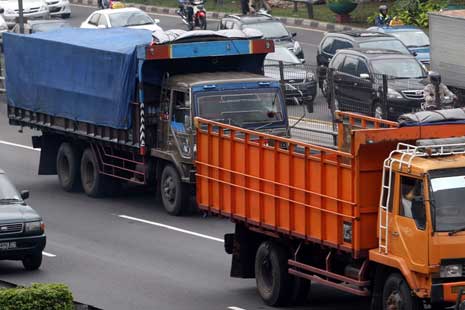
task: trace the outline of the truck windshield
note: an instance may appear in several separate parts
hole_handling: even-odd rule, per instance
[[[6,201],[6,202],[13,201],[19,201],[21,200],[20,196],[13,185],[10,182],[4,174],[0,173],[0,204],[1,204]]]
[[[275,89],[271,89],[259,92],[256,90],[245,90],[230,92],[210,92],[199,95],[197,100],[198,106],[198,116],[224,123],[243,127],[248,125],[283,121],[282,105],[280,93]]]
[[[462,168],[458,169],[452,169],[432,171],[430,173],[431,190],[432,212],[435,223],[435,231],[441,232],[458,230],[464,227],[465,223],[465,207],[462,205],[465,200],[465,169]]]

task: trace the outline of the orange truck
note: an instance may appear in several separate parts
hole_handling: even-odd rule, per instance
[[[465,282],[465,125],[456,123],[416,124],[408,126],[349,113],[338,112],[338,149],[335,150],[202,119],[196,119],[197,135],[197,202],[201,209],[229,218],[235,223],[235,233],[225,235],[225,251],[232,255],[231,277],[256,278],[258,292],[266,304],[274,306],[283,305],[298,301],[308,293],[311,282],[323,284],[342,291],[371,298],[372,309],[422,309],[426,305],[434,306],[451,304],[460,309]]]

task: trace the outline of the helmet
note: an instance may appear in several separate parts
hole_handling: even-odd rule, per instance
[[[380,5],[379,7],[379,11],[380,13],[385,15],[386,14],[387,14],[388,9],[387,5]]]
[[[439,85],[441,82],[441,75],[438,73],[434,71],[430,71],[428,74],[429,79],[432,84],[435,85]]]

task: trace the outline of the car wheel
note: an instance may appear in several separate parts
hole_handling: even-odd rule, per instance
[[[27,270],[36,270],[40,268],[42,261],[42,253],[40,252],[38,253],[32,254],[25,257],[22,261],[23,267]]]
[[[378,119],[386,119],[386,113],[384,107],[379,103],[375,103],[374,107],[373,108],[373,117],[377,118]]]
[[[184,211],[184,207],[188,205],[185,203],[189,197],[185,197],[184,188],[179,175],[177,171],[173,166],[168,164],[164,168],[161,176],[160,187],[160,193],[162,202],[165,209],[168,214],[176,216],[180,215]]]
[[[420,302],[418,298],[412,294],[411,290],[405,280],[399,273],[394,273],[389,275],[384,285],[382,296],[383,300],[383,310],[418,310],[422,308]]]
[[[291,296],[290,291],[292,287],[291,279],[288,273],[287,256],[284,248],[274,242],[266,241],[259,246],[256,254],[255,263],[255,271],[256,283],[258,292],[265,303],[270,306],[277,306],[286,304],[288,300]]]
[[[71,14],[72,13],[64,13],[66,14],[62,14],[61,16],[63,19],[67,19],[70,18]]]
[[[60,184],[63,189],[68,192],[78,191],[81,187],[80,164],[80,155],[77,149],[67,142],[63,142],[60,146],[57,153],[56,164],[56,168],[59,181]]]
[[[325,79],[323,79],[321,88],[322,94],[325,98],[328,98],[329,91],[328,86],[329,88],[328,83],[329,82]]]
[[[87,148],[82,155],[80,168],[82,185],[84,191],[88,196],[96,198],[104,195],[105,191],[105,183],[104,185],[105,180],[104,176],[99,173],[99,167],[97,159],[92,149],[91,148]]]

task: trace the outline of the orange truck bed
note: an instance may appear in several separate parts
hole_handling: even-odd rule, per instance
[[[439,138],[465,135],[465,125],[442,125],[398,128],[396,123],[378,120],[349,113],[340,113],[338,142],[339,150],[334,150],[294,140],[282,138],[202,119],[196,119],[197,129],[197,201],[200,208],[247,224],[266,233],[281,234],[318,243],[352,253],[356,257],[366,256],[369,249],[377,248],[377,218],[383,161],[400,141],[411,142],[421,138]]]

